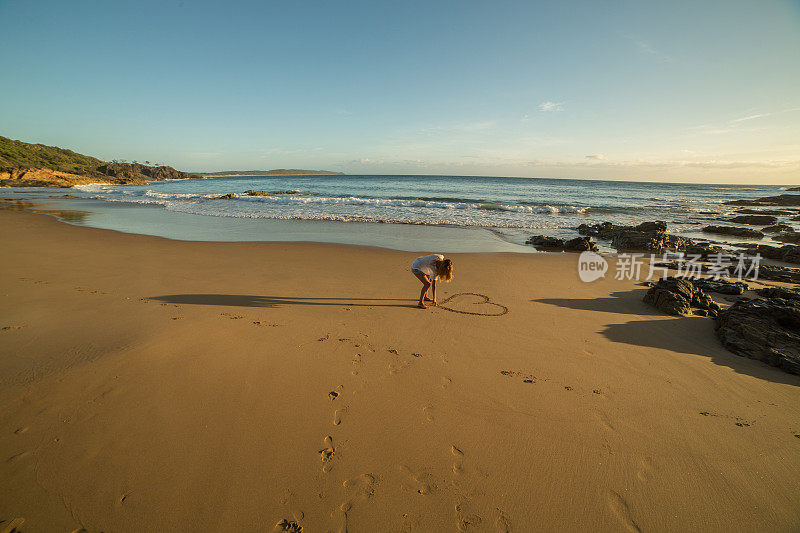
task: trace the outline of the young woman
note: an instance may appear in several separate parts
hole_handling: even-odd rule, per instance
[[[436,283],[437,279],[448,282],[453,278],[453,267],[450,259],[445,259],[443,255],[437,254],[433,254],[420,257],[414,260],[411,266],[411,271],[420,281],[423,285],[418,304],[419,308],[426,309],[425,300],[437,305],[436,292]],[[427,297],[428,289],[432,286],[433,290],[433,299]]]

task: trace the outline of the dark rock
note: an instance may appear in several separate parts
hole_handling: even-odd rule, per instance
[[[625,226],[615,227],[612,232],[612,245],[619,251],[645,251],[661,253],[667,250],[684,250],[692,244],[691,240],[666,233],[667,223],[662,221],[640,223],[638,226]]]
[[[294,190],[278,191],[262,191],[248,190],[243,193],[249,196],[272,196],[292,194],[296,194],[299,192]]]
[[[764,234],[760,231],[748,228],[729,226],[715,226],[713,225],[704,227],[701,231],[708,233],[722,234],[748,238],[763,238]]]
[[[759,268],[758,277],[764,280],[800,284],[800,269],[788,267],[766,265],[762,264]]]
[[[579,234],[605,240],[611,240],[612,238],[614,227],[612,223],[608,222],[605,222],[592,225],[582,224],[576,228]]]
[[[720,308],[703,290],[697,287],[691,281],[681,278],[669,277],[660,280],[651,287],[644,296],[643,301],[671,315],[686,316],[693,314],[692,307],[704,310],[703,316],[709,315],[714,317],[719,312]]]
[[[794,229],[790,226],[781,223],[762,228],[761,231],[764,233],[775,233],[787,231],[788,232],[794,232]]]
[[[738,355],[759,360],[793,374],[800,374],[800,302],[779,298],[770,298],[736,302],[728,309],[720,312],[716,319],[717,326],[716,335],[727,349]]]
[[[598,249],[597,245],[594,242],[591,237],[579,237],[566,241],[564,245],[565,250],[572,251],[597,251]]]
[[[769,225],[776,224],[778,221],[777,217],[770,215],[740,215],[726,220],[730,222],[752,225]]]
[[[729,205],[750,206],[768,205],[787,206],[800,206],[800,195],[796,194],[783,194],[776,196],[759,198],[752,200],[736,200],[723,202],[725,204]]]
[[[790,263],[800,264],[800,246],[788,244],[779,247],[768,245],[758,245],[757,247],[750,250],[759,254],[764,258],[782,261]]]
[[[141,180],[150,181],[157,181],[179,179],[184,179],[203,178],[200,175],[182,172],[168,166],[148,166],[137,163],[116,163],[112,162],[101,165],[97,167],[97,171],[112,178],[119,183],[124,183],[133,182]]]
[[[711,255],[717,254],[734,255],[729,251],[719,246],[715,246],[708,242],[695,242],[687,246],[684,252],[687,257],[692,256],[699,256],[704,259]]]
[[[531,245],[538,247],[545,248],[563,248],[565,240],[553,237],[541,235],[534,235],[529,238],[525,243]]]
[[[758,209],[742,208],[740,209],[736,209],[736,212],[742,214],[765,215],[790,215],[795,212],[790,210],[774,209]]]
[[[800,192],[800,187],[795,187],[787,189],[787,192]]]
[[[765,287],[767,288],[757,289],[754,292],[766,298],[780,298],[788,300],[794,300],[800,302],[800,290],[781,287]]]
[[[236,195],[232,193],[229,193],[222,196],[215,198],[218,199],[235,199],[236,197]]]
[[[722,279],[717,280],[709,279],[691,279],[690,282],[696,287],[708,292],[716,292],[721,294],[734,295],[740,295],[749,289],[749,285],[747,283],[740,281],[733,282]]]
[[[772,236],[772,239],[779,242],[789,243],[800,244],[800,233],[796,232],[792,229],[789,231],[785,231],[778,234]]]
[[[795,264],[800,264],[800,246],[795,246],[787,245],[780,248],[783,250],[782,261]]]
[[[527,240],[526,244],[532,245],[538,248],[553,250],[580,251],[597,251],[598,247],[593,241],[591,237],[579,237],[572,239],[566,241],[558,238],[541,235],[534,235]]]

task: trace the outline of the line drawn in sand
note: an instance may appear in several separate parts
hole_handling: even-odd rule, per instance
[[[465,292],[466,293],[457,293],[450,296],[438,303],[437,307],[455,313],[482,316],[501,316],[509,313],[509,308],[501,304],[491,301],[490,297],[482,294]],[[471,296],[476,297],[481,300],[476,302],[471,302],[471,305],[485,306],[485,311],[469,311],[451,307],[444,304],[452,303],[464,296]]]

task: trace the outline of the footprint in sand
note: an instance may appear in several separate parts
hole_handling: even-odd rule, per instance
[[[445,389],[449,387],[452,383],[452,379],[450,377],[444,376],[441,381],[441,385],[442,389]]]
[[[244,318],[243,316],[230,313],[220,313],[220,315],[229,319],[236,320]]]
[[[637,525],[632,516],[631,510],[626,500],[619,494],[610,490],[607,496],[608,505],[620,521],[629,531],[634,532],[641,533],[641,528]]]
[[[498,515],[495,521],[495,530],[499,533],[509,533],[511,530],[511,524],[503,511],[497,508]]]
[[[323,463],[322,471],[325,473],[329,472],[332,468],[333,464],[333,460],[335,453],[335,449],[333,445],[333,440],[332,436],[328,435],[324,438],[324,444],[326,447],[318,451],[320,455]]]
[[[463,474],[463,461],[464,453],[459,448],[454,445],[451,445],[451,453],[454,457],[452,466],[452,470],[454,474]]]
[[[9,325],[11,326],[6,326],[2,327],[2,331],[7,332],[21,329],[25,327],[25,325]]]
[[[331,400],[335,400],[339,395],[339,393],[335,391],[331,391],[328,395]]]
[[[20,452],[9,457],[7,460],[8,463],[13,463],[26,458],[30,456],[30,452],[26,451],[22,452]]]
[[[608,414],[604,412],[596,413],[595,416],[597,420],[601,427],[607,431],[615,431],[615,429]]]
[[[375,477],[369,473],[365,473],[343,482],[343,486],[348,493],[351,499],[368,499],[373,495],[377,481]]]
[[[434,419],[434,413],[433,415],[434,408],[431,406],[426,406],[422,408],[423,415],[424,414],[428,422],[432,422]]]
[[[476,527],[482,523],[482,519],[478,514],[467,511],[467,504],[462,502],[455,505],[456,519],[456,525],[459,532],[464,532],[468,530],[470,526]]]
[[[280,324],[268,323],[264,321],[254,321],[251,323],[255,326],[272,327],[278,327],[282,325]]]
[[[647,456],[639,461],[639,468],[637,472],[637,477],[640,481],[645,482],[649,480],[654,467],[652,459]]]
[[[131,491],[125,493],[121,496],[120,497],[117,502],[120,505],[124,505],[127,500],[131,494],[133,492]]]
[[[25,426],[24,427],[20,427],[15,430],[14,433],[14,434],[19,435],[24,433],[28,431],[29,427]]]
[[[302,531],[302,527],[298,524],[304,517],[304,512],[296,504],[294,495],[287,487],[280,499],[280,503],[288,508],[291,515],[294,520],[290,521],[286,519],[276,525],[276,528],[282,524],[287,525],[293,523],[300,528],[293,531]],[[277,529],[280,531],[287,531],[287,529]],[[288,531],[292,531],[292,529],[288,529]]]
[[[573,387],[566,385],[568,386],[564,386],[564,389],[568,391],[572,391],[573,389]]]
[[[283,519],[275,525],[275,531],[287,532],[292,533],[302,533],[303,528],[297,521],[291,520]]]
[[[343,407],[345,408],[335,410],[333,417],[333,425],[340,425],[342,421],[342,418],[347,409],[347,407]]]
[[[424,477],[422,474],[413,473],[407,466],[401,465],[397,467],[402,477],[401,485],[404,489],[411,490],[421,495],[427,495],[431,493],[433,489],[432,489],[431,485],[423,481]]]
[[[23,517],[18,517],[7,521],[0,521],[0,533],[21,533],[21,527],[25,521]]]

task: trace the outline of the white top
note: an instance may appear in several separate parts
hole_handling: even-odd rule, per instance
[[[420,257],[413,261],[411,268],[413,269],[417,269],[428,275],[432,279],[437,279],[438,275],[434,267],[434,262],[437,260],[443,260],[444,256],[440,254],[429,255]]]

